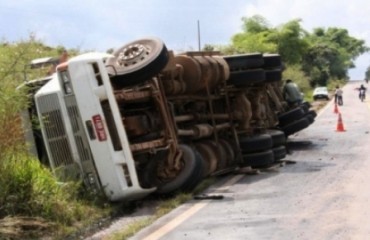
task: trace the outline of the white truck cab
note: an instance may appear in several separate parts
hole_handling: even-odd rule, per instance
[[[119,113],[104,62],[110,55],[98,53],[89,53],[73,58],[57,67],[57,71],[53,78],[35,94],[35,100],[45,144],[51,167],[58,175],[62,174],[63,178],[70,177],[75,180],[77,176],[82,178],[86,184],[94,188],[101,188],[111,201],[126,199],[139,198],[154,191],[154,189],[142,189],[139,184],[134,162],[128,142],[125,129],[122,124],[122,118]],[[110,134],[102,104],[110,107],[112,115],[108,116],[112,118],[115,123],[116,137],[120,138],[121,146],[113,146]]]

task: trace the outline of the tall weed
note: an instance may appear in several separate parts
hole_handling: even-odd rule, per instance
[[[29,155],[27,151],[20,113],[23,109],[27,109],[28,97],[26,93],[16,89],[24,80],[24,73],[25,65],[32,59],[39,57],[45,57],[45,51],[50,51],[46,47],[31,38],[29,41],[11,44],[5,43],[0,43],[0,156],[0,238],[13,239],[5,233],[13,232],[16,239],[29,239],[3,226],[8,226],[12,221],[14,227],[25,226],[22,231],[30,227],[29,223],[36,219],[40,224],[40,219],[62,231],[62,236],[69,229],[74,229],[87,224],[97,218],[107,214],[107,210],[86,199],[80,195],[81,188],[80,183],[72,182],[60,184],[50,170],[40,163],[39,160]],[[19,222],[23,220],[23,225]]]
[[[84,214],[80,212],[82,206],[78,199],[78,195],[79,183],[58,183],[52,173],[37,160],[26,154],[18,154],[10,153],[5,156],[0,163],[0,170],[2,174],[0,176],[0,218],[10,215],[37,216],[56,222],[63,222],[68,225],[76,220],[79,221]]]

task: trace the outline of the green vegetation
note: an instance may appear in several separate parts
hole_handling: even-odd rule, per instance
[[[288,77],[297,83],[306,95],[313,87],[320,86],[327,86],[334,81],[348,81],[348,69],[355,67],[354,60],[362,54],[369,50],[364,41],[350,36],[347,30],[342,28],[330,27],[326,29],[320,27],[315,29],[311,33],[302,28],[300,19],[295,19],[276,27],[272,27],[264,17],[257,15],[247,18],[242,18],[243,25],[241,33],[235,34],[232,38],[232,43],[228,46],[214,46],[214,49],[219,50],[226,54],[259,52],[264,53],[280,53],[285,66],[284,78]],[[370,79],[370,66],[365,78]],[[207,45],[209,49],[212,47]]]
[[[61,48],[51,48],[44,45],[31,36],[28,40],[15,43],[0,42],[0,126],[0,182],[0,239],[38,239],[43,233],[56,239],[63,239],[70,233],[108,214],[109,209],[100,206],[95,199],[88,199],[85,195],[81,195],[81,187],[79,183],[58,183],[52,173],[35,158],[28,154],[19,114],[22,109],[26,109],[28,103],[26,94],[15,89],[24,81],[25,66],[33,59],[48,56],[58,56]],[[27,74],[32,78],[44,76],[45,72],[31,72]]]
[[[366,71],[365,74],[365,80],[370,80],[370,66],[369,66]]]
[[[0,224],[0,236],[16,239],[31,237],[35,237],[47,233],[56,239],[61,238],[83,226],[89,224],[106,213],[104,209],[96,207],[93,203],[82,200],[79,194],[80,187],[78,183],[58,183],[50,171],[41,165],[39,161],[23,153],[17,154],[9,154],[3,155],[0,164],[0,170],[2,174],[0,176],[0,219],[4,219]],[[26,232],[21,227],[25,225],[29,225]],[[32,224],[28,223],[32,220]]]

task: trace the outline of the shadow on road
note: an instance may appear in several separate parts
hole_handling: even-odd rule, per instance
[[[325,139],[318,139],[317,141],[299,140],[288,140],[286,147],[289,155],[292,151],[313,150],[319,150],[327,146],[327,140]]]

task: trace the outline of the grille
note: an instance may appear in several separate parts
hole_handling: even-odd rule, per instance
[[[50,148],[51,156],[53,162],[55,167],[72,164],[73,160],[71,151],[65,131],[63,119],[61,114],[60,107],[57,94],[50,94],[42,96],[37,99],[38,108],[40,112],[41,116],[40,120],[43,124],[47,139],[47,142]]]
[[[71,124],[76,145],[81,161],[92,161],[92,155],[91,155],[89,146],[86,134],[84,131],[83,127],[83,123],[78,110],[77,105],[76,99],[74,95],[70,95],[65,97],[65,100],[69,117],[70,122]]]

